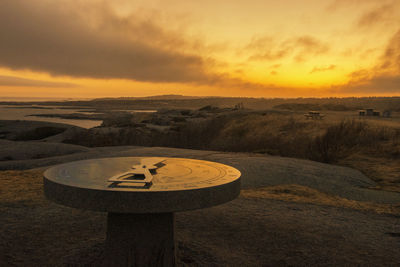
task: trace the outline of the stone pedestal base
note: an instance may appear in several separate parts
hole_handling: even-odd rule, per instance
[[[175,252],[174,229],[174,213],[138,214],[108,213],[107,226],[107,234],[105,250],[105,265],[110,266],[175,266]]]

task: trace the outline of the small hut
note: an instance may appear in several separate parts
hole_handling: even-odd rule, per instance
[[[390,118],[392,114],[392,111],[390,110],[384,110],[382,114],[383,117]]]
[[[365,108],[366,116],[373,116],[374,114],[374,110],[370,108],[366,109]]]
[[[303,115],[308,119],[321,119],[326,115],[319,113],[321,112],[315,111],[310,111],[307,113]]]
[[[359,111],[359,116],[380,116],[380,112],[378,111],[374,111],[374,109],[370,108],[362,110]]]

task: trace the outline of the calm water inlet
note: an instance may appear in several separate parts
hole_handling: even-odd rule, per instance
[[[14,106],[0,105],[0,120],[18,120],[41,121],[59,123],[68,124],[78,126],[87,129],[102,125],[102,120],[91,120],[69,119],[58,118],[50,117],[46,117],[30,116],[28,115],[43,114],[65,114],[80,113],[78,109],[62,109],[58,108],[44,109],[30,108],[25,106],[21,108]]]

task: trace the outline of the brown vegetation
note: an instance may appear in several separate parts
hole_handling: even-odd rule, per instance
[[[92,109],[99,111],[147,109],[157,110],[161,108],[172,109],[198,109],[205,106],[210,105],[221,107],[232,107],[239,103],[243,103],[244,107],[257,110],[270,109],[281,104],[285,104],[290,107],[290,110],[299,110],[294,107],[300,107],[302,111],[306,106],[315,105],[326,110],[353,110],[359,107],[365,108],[372,107],[379,109],[389,109],[395,111],[400,111],[399,101],[400,97],[368,97],[328,98],[298,98],[294,99],[272,98],[274,99],[258,98],[230,97],[193,97],[171,96],[156,96],[146,98],[121,98],[97,99],[85,101],[37,102],[0,102],[1,104],[21,106],[30,104],[47,106],[52,105],[61,106],[65,108],[69,107],[76,108],[76,107]]]
[[[381,204],[370,202],[362,202],[348,199],[333,195],[327,194],[311,188],[294,184],[288,185],[280,185],[241,191],[241,195],[247,198],[258,198],[273,199],[285,201],[304,203],[309,203],[318,205],[322,205],[346,208],[351,209],[365,211],[371,211],[376,213],[385,214],[400,215],[400,205]]]
[[[63,132],[67,129],[66,128],[45,126],[46,127],[40,127],[30,130],[32,131],[27,131],[23,132],[16,136],[14,140],[19,141],[38,140],[46,138]]]
[[[280,185],[243,190],[239,198],[229,203],[208,209],[176,213],[176,230],[178,266],[248,266],[341,265],[396,265],[399,259],[397,251],[398,237],[398,227],[394,226],[399,216],[399,206],[354,201],[323,193],[307,187],[296,185]],[[0,171],[0,229],[0,266],[102,266],[106,228],[106,215],[103,213],[78,210],[51,203],[44,198],[42,171]]]
[[[275,109],[283,109],[297,111],[319,110],[343,111],[347,111],[356,110],[362,109],[362,106],[348,106],[341,104],[335,104],[329,103],[325,104],[313,103],[285,103],[274,106]]]
[[[180,146],[192,148],[231,151],[259,152],[275,155],[310,159],[322,162],[349,166],[360,170],[380,184],[382,189],[400,192],[400,177],[399,173],[400,159],[400,129],[386,126],[375,125],[366,121],[352,120],[345,120],[335,123],[312,121],[306,121],[297,117],[281,115],[265,115],[254,114],[225,118],[217,118],[204,123],[188,125],[179,133]]]
[[[394,121],[378,121],[331,115],[323,120],[306,120],[302,115],[278,111],[255,111],[211,108],[194,111],[186,110],[165,110],[152,114],[128,115],[104,121],[103,127],[94,128],[83,134],[72,137],[68,142],[88,146],[135,145],[148,146],[161,146],[220,151],[265,153],[273,155],[309,159],[320,162],[344,165],[358,169],[375,180],[384,188],[388,190],[400,191],[400,179],[396,165],[400,167],[400,130],[399,123]],[[369,158],[374,164],[365,164],[365,159],[360,158]]]

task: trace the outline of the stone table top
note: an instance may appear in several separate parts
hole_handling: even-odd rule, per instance
[[[61,204],[81,209],[121,213],[162,213],[196,209],[208,207],[224,203],[237,197],[240,192],[240,172],[235,168],[219,163],[201,160],[161,157],[117,157],[86,160],[72,162],[55,166],[45,171],[44,176],[44,190],[47,198]]]

